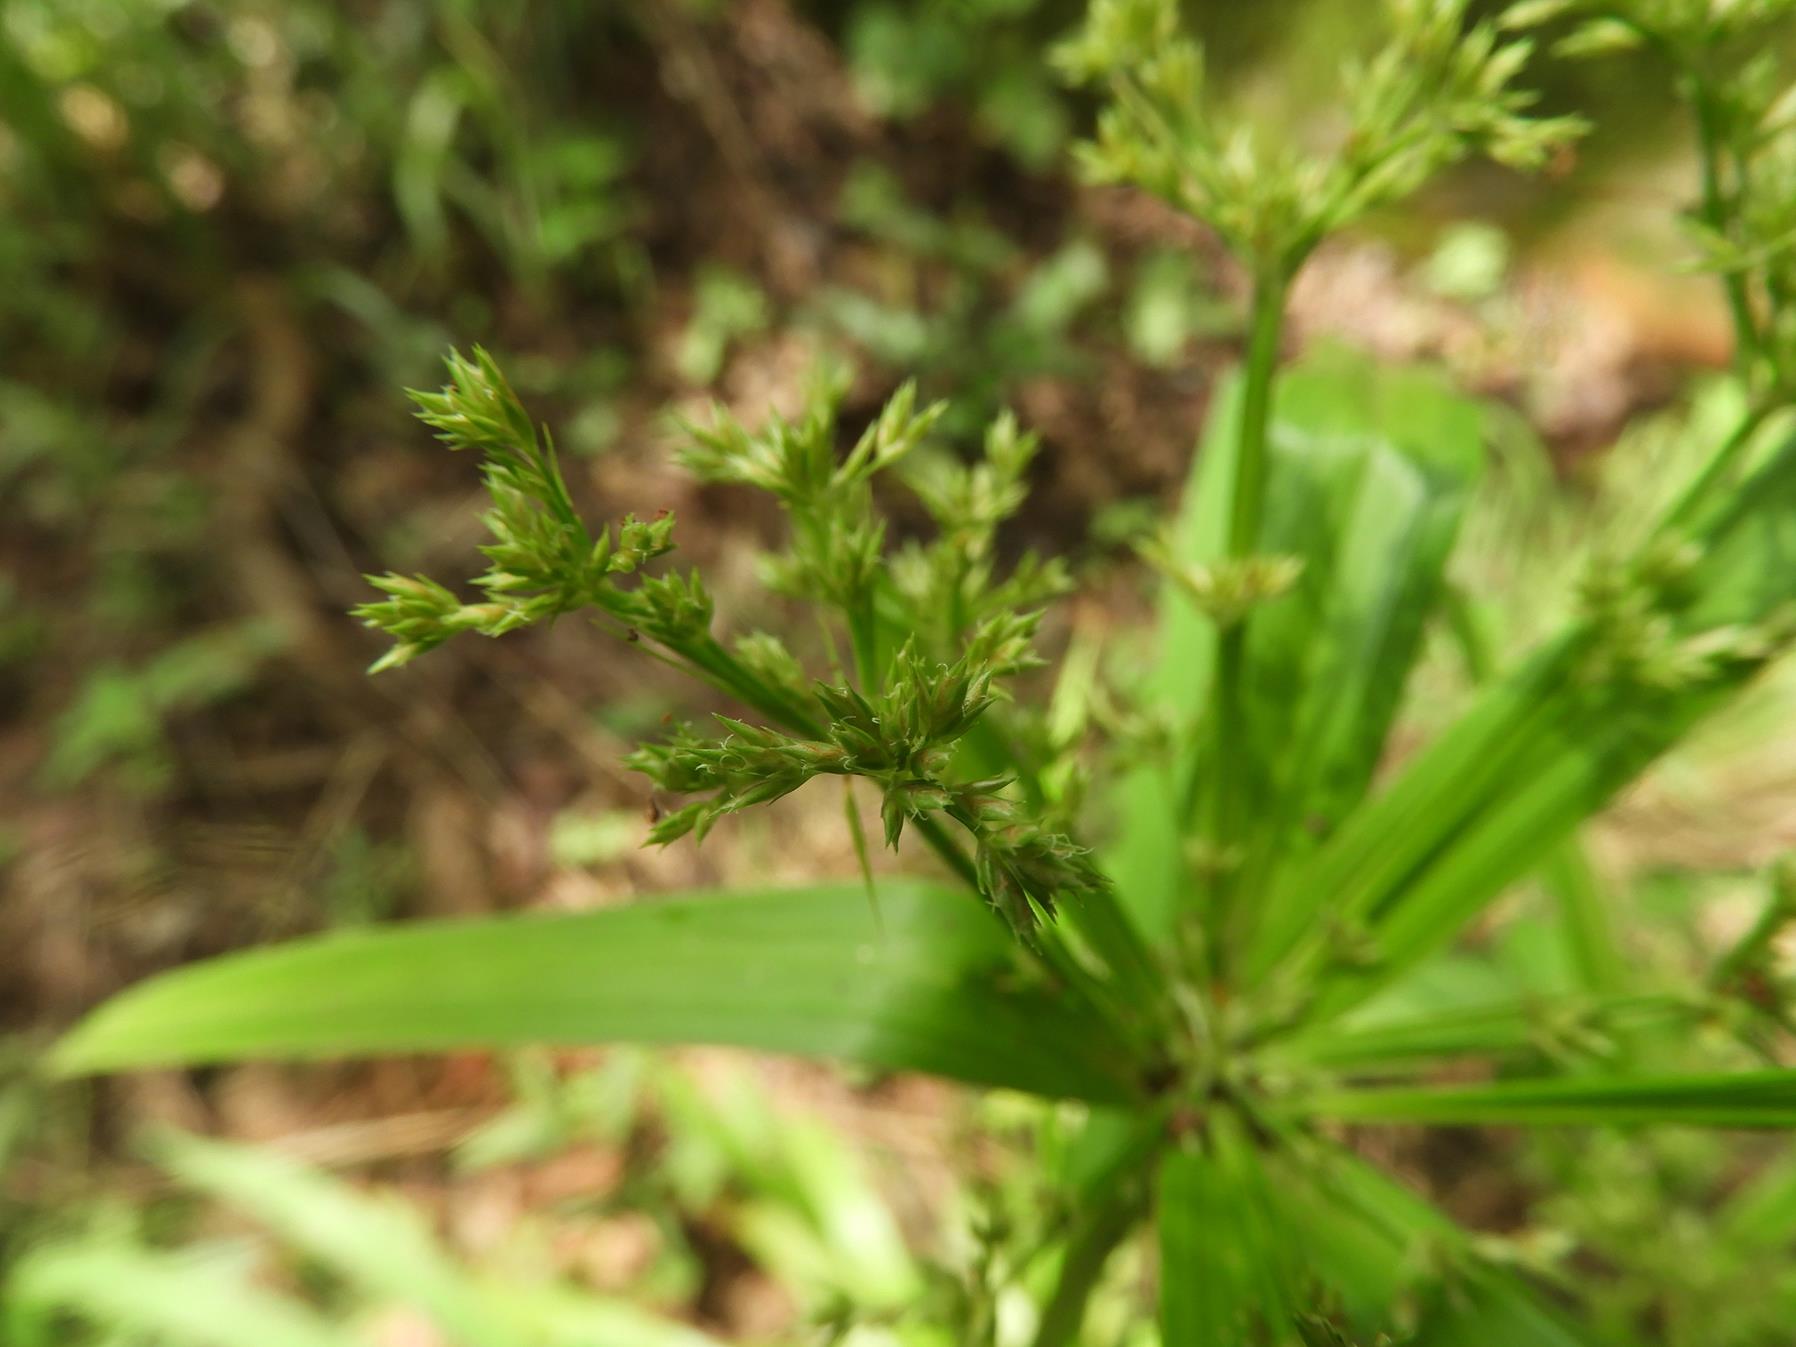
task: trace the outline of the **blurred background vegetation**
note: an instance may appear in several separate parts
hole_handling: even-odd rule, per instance
[[[1235,358],[1241,291],[1210,240],[1150,201],[1077,186],[1064,151],[1090,109],[1056,85],[1040,53],[1078,18],[1068,0],[0,0],[0,1029],[0,1338],[21,1344],[438,1345],[956,1342],[941,1325],[974,1322],[1008,1344],[1033,1316],[1031,1247],[1060,1219],[1030,1177],[1063,1120],[1043,1107],[711,1054],[554,1054],[214,1072],[52,1088],[31,1065],[46,1037],[116,987],[177,961],[333,925],[524,906],[586,906],[705,881],[847,873],[854,863],[833,802],[794,801],[695,850],[641,853],[646,789],[618,770],[622,748],[676,707],[660,682],[567,624],[544,639],[458,648],[395,676],[363,678],[377,645],[345,617],[370,570],[452,569],[477,537],[477,482],[411,422],[401,387],[432,385],[448,343],[489,345],[559,432],[578,494],[599,517],[673,508],[734,625],[767,621],[745,556],[769,522],[669,471],[661,431],[666,411],[714,395],[749,419],[791,403],[820,354],[852,360],[851,416],[866,417],[905,375],[956,401],[951,440],[1007,402],[1045,439],[1036,503],[1010,540],[1070,554],[1119,632],[1145,599],[1115,540],[1181,480],[1215,374]],[[1472,530],[1471,567],[1522,532],[1540,538],[1541,576],[1502,576],[1528,600],[1490,618],[1519,633],[1539,624],[1556,562],[1588,540],[1595,479],[1626,505],[1688,433],[1669,421],[1642,432],[1661,455],[1607,453],[1635,412],[1675,404],[1727,359],[1726,321],[1682,259],[1668,216],[1692,181],[1650,59],[1540,70],[1552,104],[1594,112],[1601,133],[1542,184],[1478,169],[1317,262],[1294,301],[1297,339],[1437,362],[1501,405],[1496,498]],[[1416,1183],[1517,1248],[1579,1248],[1610,1323],[1678,1344],[1787,1344],[1796,1176],[1783,1144],[1532,1141],[1521,1166],[1554,1201],[1516,1185],[1515,1138],[1480,1135],[1401,1158]],[[1785,685],[1654,776],[1600,830],[1605,867],[1646,877],[1651,957],[1678,961],[1738,909],[1742,879],[1796,834]],[[1367,0],[1191,5],[1232,95],[1300,130],[1329,111],[1306,101],[1368,24]],[[1125,1258],[1090,1330],[1094,1344],[1150,1343],[1130,1291],[1150,1270]],[[1536,962],[1524,912],[1499,937]]]

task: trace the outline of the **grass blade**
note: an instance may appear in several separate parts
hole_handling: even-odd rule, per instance
[[[1584,988],[1595,995],[1617,995],[1626,989],[1629,978],[1621,941],[1617,939],[1611,896],[1585,847],[1573,837],[1551,852],[1542,870],[1542,881],[1555,900],[1571,962]]]
[[[1299,1105],[1305,1115],[1360,1122],[1411,1122],[1444,1125],[1685,1125],[1743,1129],[1796,1127],[1796,1070],[1769,1070],[1715,1075],[1602,1076],[1515,1080],[1463,1087],[1338,1090],[1310,1096]]]
[[[1617,1040],[1646,1031],[1694,1025],[1710,1012],[1701,1004],[1677,997],[1646,995],[1556,1002],[1525,999],[1358,1022],[1327,1022],[1272,1048],[1273,1061],[1339,1070],[1416,1069],[1447,1059],[1476,1055],[1498,1061],[1527,1058],[1568,1051],[1599,1054],[1615,1049]]]
[[[1511,1270],[1480,1258],[1467,1234],[1439,1211],[1344,1148],[1325,1143],[1301,1157],[1283,1157],[1271,1170],[1271,1191],[1289,1228],[1299,1233],[1310,1266],[1363,1341],[1395,1327],[1390,1318],[1403,1305],[1416,1306],[1415,1332],[1401,1339],[1418,1347],[1588,1347],[1588,1339],[1539,1300],[1528,1284]]]
[[[1218,1112],[1206,1129],[1204,1149],[1184,1148],[1168,1152],[1160,1168],[1158,1220],[1160,1237],[1162,1337],[1166,1343],[1199,1343],[1242,1347],[1283,1336],[1295,1318],[1292,1236],[1275,1213],[1257,1153],[1237,1118]]]
[[[415,924],[315,938],[217,960],[153,978],[104,1006],[54,1049],[54,1065],[67,1074],[254,1057],[310,1058],[465,1047],[621,1042],[731,1045],[843,1060],[878,1069],[926,1071],[969,1082],[1111,1103],[1131,1101],[1137,1090],[1128,1049],[1049,987],[1026,983],[1011,940],[965,895],[895,879],[881,884],[883,933],[874,923],[858,883],[710,898],[695,896],[590,913]]]
[[[0,1319],[28,1343],[50,1344],[68,1341],[65,1312],[118,1331],[122,1341],[151,1340],[185,1347],[343,1347],[344,1338],[334,1327],[304,1307],[252,1282],[246,1270],[217,1258],[146,1250],[124,1240],[96,1237],[74,1242],[44,1245],[23,1256],[7,1280]]]
[[[1725,657],[1701,655],[1664,684],[1593,677],[1590,661],[1608,638],[1587,620],[1575,621],[1540,653],[1483,695],[1464,720],[1422,755],[1390,790],[1362,810],[1294,881],[1331,905],[1330,921],[1287,927],[1262,953],[1261,970],[1286,949],[1287,988],[1320,987],[1309,1014],[1314,1018],[1340,1013],[1364,1000],[1448,940],[1512,882],[1544,860],[1573,830],[1707,715],[1735,695],[1789,639],[1788,616],[1796,572],[1796,439],[1791,440],[1710,519],[1690,550],[1698,562],[1680,584],[1701,602],[1666,614],[1675,621],[1660,637],[1659,656],[1675,660],[1673,642],[1724,638]]]
[[[362,1193],[271,1149],[233,1145],[173,1133],[157,1139],[155,1159],[180,1181],[248,1214],[269,1226],[282,1240],[312,1257],[373,1298],[409,1305],[426,1314],[453,1340],[521,1346],[524,1337],[496,1315],[479,1288],[449,1257],[427,1228],[418,1209]]]
[[[1268,766],[1255,828],[1247,841],[1240,889],[1247,895],[1272,893],[1275,905],[1252,904],[1250,925],[1306,920],[1314,912],[1310,893],[1274,882],[1343,820],[1365,794],[1385,743],[1427,620],[1441,594],[1443,568],[1481,464],[1481,415],[1477,405],[1457,396],[1430,370],[1375,368],[1360,360],[1337,357],[1310,361],[1282,387],[1274,438],[1278,469],[1261,550],[1303,558],[1304,570],[1292,595],[1256,611],[1249,635],[1248,669],[1254,693],[1244,704],[1259,761]],[[1297,904],[1295,915],[1276,911],[1278,902]]]
[[[1481,456],[1479,410],[1425,371],[1381,368],[1339,352],[1307,361],[1280,376],[1270,434],[1271,465],[1259,553],[1299,557],[1305,566],[1293,592],[1256,610],[1245,648],[1245,759],[1261,765],[1263,779],[1226,783],[1250,796],[1241,888],[1261,890],[1363,796],[1385,740]],[[1209,726],[1183,742],[1172,763],[1140,768],[1123,784],[1123,825],[1109,862],[1120,891],[1146,924],[1164,934],[1193,889],[1183,845],[1201,783]],[[1220,390],[1173,535],[1172,550],[1179,563],[1201,567],[1224,557],[1241,407],[1237,381]],[[1161,658],[1141,692],[1149,702],[1189,719],[1206,703],[1217,649],[1216,628],[1169,582],[1160,605]],[[1305,920],[1307,891],[1289,889],[1274,925]]]

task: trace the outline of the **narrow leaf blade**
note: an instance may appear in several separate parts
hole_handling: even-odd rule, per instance
[[[42,1246],[29,1252],[12,1270],[5,1287],[5,1312],[27,1327],[41,1317],[45,1328],[41,1342],[67,1341],[50,1325],[67,1312],[114,1330],[131,1342],[148,1338],[182,1347],[239,1347],[248,1340],[265,1347],[342,1347],[340,1332],[310,1310],[252,1282],[243,1268],[203,1255],[151,1251],[118,1239],[92,1238]]]
[[[401,1203],[365,1194],[272,1149],[237,1145],[178,1134],[164,1134],[155,1144],[159,1163],[183,1183],[250,1214],[290,1243],[372,1296],[411,1305],[426,1313],[451,1338],[497,1344],[520,1343],[522,1335],[510,1330],[428,1230],[419,1211]]]
[[[718,1044],[836,1059],[882,1070],[913,1070],[1051,1096],[1120,1103],[1135,1097],[1129,1050],[1047,987],[1028,984],[1001,929],[965,895],[919,882],[882,882],[882,925],[869,913],[859,883],[711,898],[691,896],[596,912],[415,924],[320,937],[223,958],[156,977],[100,1008],[55,1049],[54,1065],[69,1074],[258,1057],[312,1058],[457,1048],[609,1042]]]
[[[1683,641],[1688,654],[1716,637],[1736,653],[1708,660],[1698,652],[1682,673],[1663,682],[1607,678],[1599,657],[1619,638],[1587,616],[1573,621],[1519,668],[1487,689],[1465,717],[1419,756],[1390,788],[1362,808],[1291,882],[1299,889],[1328,896],[1330,921],[1287,928],[1282,939],[1286,988],[1319,988],[1306,1011],[1314,1019],[1342,1013],[1373,995],[1448,941],[1511,883],[1544,861],[1575,829],[1709,714],[1733,698],[1789,640],[1788,608],[1796,593],[1788,558],[1796,552],[1796,436],[1786,441],[1692,539],[1695,565],[1682,584],[1701,601],[1670,611],[1666,640]],[[1259,972],[1281,951],[1265,949]]]
[[[1184,1148],[1169,1152],[1160,1168],[1158,1217],[1161,1251],[1161,1296],[1163,1339],[1168,1343],[1196,1343],[1248,1347],[1270,1334],[1279,1341],[1294,1320],[1293,1279],[1288,1263],[1293,1250],[1293,1236],[1277,1218],[1267,1188],[1267,1178],[1251,1143],[1233,1117],[1219,1113],[1206,1129],[1204,1149]]]
[[[1386,369],[1341,352],[1310,358],[1281,377],[1269,433],[1273,461],[1258,552],[1302,561],[1295,590],[1254,610],[1247,643],[1245,733],[1263,778],[1216,785],[1253,796],[1252,833],[1238,841],[1251,888],[1272,890],[1293,911],[1262,914],[1275,927],[1304,923],[1307,891],[1273,886],[1274,878],[1314,849],[1317,835],[1346,814],[1367,789],[1441,583],[1442,570],[1482,459],[1480,410],[1424,370]],[[1172,764],[1142,767],[1123,783],[1123,829],[1110,864],[1120,890],[1149,924],[1166,931],[1191,886],[1185,857],[1186,809],[1206,785],[1201,766],[1210,726],[1191,737]],[[1199,567],[1223,557],[1240,411],[1238,386],[1231,382],[1220,391],[1173,536],[1178,561]],[[1169,582],[1159,610],[1161,657],[1142,692],[1149,701],[1189,720],[1204,708],[1216,649],[1215,627]]]
[[[1675,996],[1644,996],[1551,1000],[1519,998],[1413,1014],[1391,1015],[1323,1022],[1271,1049],[1280,1062],[1342,1070],[1423,1069],[1444,1060],[1468,1056],[1499,1060],[1534,1058],[1558,1052],[1583,1052],[1601,1055],[1636,1034],[1691,1028],[1710,1012],[1703,1004]]]
[[[1796,1070],[1770,1070],[1712,1075],[1590,1076],[1505,1081],[1462,1087],[1349,1089],[1311,1096],[1301,1107],[1307,1115],[1347,1121],[1483,1125],[1685,1125],[1742,1129],[1796,1127]]]
[[[1469,1235],[1437,1209],[1342,1147],[1327,1143],[1298,1160],[1286,1157],[1271,1169],[1272,1193],[1288,1226],[1301,1234],[1307,1264],[1359,1333],[1367,1336],[1396,1327],[1390,1316],[1407,1302],[1420,1309],[1414,1335],[1402,1338],[1416,1347],[1520,1347],[1587,1347],[1588,1338],[1537,1298],[1528,1282],[1513,1271],[1478,1257]]]

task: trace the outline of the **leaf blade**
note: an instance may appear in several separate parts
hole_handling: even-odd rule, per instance
[[[1796,1070],[1768,1070],[1710,1075],[1590,1076],[1505,1081],[1463,1087],[1347,1089],[1311,1096],[1302,1107],[1311,1116],[1363,1122],[1417,1122],[1444,1125],[1599,1125],[1672,1124],[1732,1128],[1796,1128]]]
[[[1790,437],[1689,540],[1694,561],[1682,585],[1699,600],[1684,607],[1664,598],[1666,629],[1657,656],[1671,661],[1679,651],[1692,662],[1664,681],[1640,674],[1615,679],[1604,672],[1604,651],[1627,653],[1627,632],[1607,629],[1597,613],[1582,613],[1511,674],[1488,687],[1462,719],[1420,754],[1388,789],[1365,805],[1293,880],[1301,888],[1330,895],[1335,921],[1288,931],[1255,971],[1266,973],[1282,953],[1287,986],[1321,988],[1305,1012],[1313,1018],[1345,1012],[1446,943],[1512,882],[1533,867],[1693,727],[1732,697],[1790,643],[1791,569],[1787,560],[1796,554],[1796,437]],[[1353,938],[1351,947],[1328,949],[1343,929]]]
[[[1710,1011],[1701,1003],[1673,996],[1641,995],[1552,999],[1525,997],[1412,1014],[1321,1022],[1270,1049],[1278,1061],[1337,1070],[1425,1069],[1444,1060],[1469,1056],[1501,1060],[1536,1057],[1561,1047],[1589,1050],[1637,1033],[1694,1026]]]
[[[882,883],[883,933],[875,924],[858,883],[736,895],[722,901],[690,896],[595,912],[432,923],[321,937],[228,957],[153,978],[102,1007],[53,1050],[53,1066],[66,1074],[218,1061],[245,1055],[314,1057],[550,1042],[712,1043],[850,1061],[881,1070],[917,1070],[1040,1094],[1118,1103],[1134,1099],[1127,1048],[1048,989],[1020,984],[1012,943],[965,895],[917,882]]]
[[[1345,1148],[1327,1142],[1301,1158],[1286,1156],[1273,1168],[1271,1192],[1288,1227],[1301,1235],[1307,1263],[1363,1334],[1391,1328],[1390,1315],[1408,1301],[1421,1311],[1414,1336],[1403,1339],[1417,1347],[1487,1347],[1491,1344],[1526,1344],[1530,1347],[1587,1347],[1589,1338],[1538,1300],[1531,1283],[1512,1269],[1481,1258],[1470,1235],[1439,1210]]]
[[[1302,929],[1312,892],[1275,882],[1316,847],[1311,825],[1342,818],[1367,789],[1419,647],[1424,623],[1440,592],[1443,568],[1482,461],[1481,411],[1426,370],[1384,368],[1340,351],[1312,357],[1280,377],[1268,448],[1275,462],[1257,553],[1299,558],[1304,566],[1292,591],[1255,609],[1247,637],[1245,732],[1259,776],[1212,787],[1249,791],[1255,823],[1241,843],[1248,887],[1271,891],[1278,910],[1257,911],[1254,927]],[[1186,811],[1206,787],[1203,766],[1212,727],[1201,725],[1180,746],[1177,762],[1141,766],[1121,783],[1121,832],[1107,859],[1120,892],[1150,929],[1166,933],[1194,883],[1185,855]],[[1238,379],[1220,388],[1169,546],[1178,563],[1201,567],[1223,558],[1242,398]],[[1169,580],[1159,605],[1160,656],[1141,689],[1145,702],[1187,719],[1204,708],[1217,646],[1215,626]]]
[[[195,1347],[238,1347],[248,1339],[270,1347],[340,1347],[343,1340],[334,1327],[313,1312],[252,1282],[243,1269],[216,1258],[142,1249],[124,1241],[91,1236],[76,1241],[42,1245],[26,1254],[12,1270],[5,1287],[5,1320],[15,1316],[27,1330],[42,1315],[45,1344],[59,1339],[51,1337],[53,1316],[73,1312],[89,1323]]]
[[[493,1311],[482,1292],[454,1262],[429,1231],[418,1209],[360,1192],[275,1150],[216,1141],[178,1133],[165,1133],[155,1140],[154,1153],[159,1165],[183,1184],[249,1214],[283,1239],[372,1296],[416,1307],[452,1338],[510,1347],[524,1338]]]
[[[1250,1346],[1269,1332],[1277,1339],[1296,1317],[1293,1270],[1288,1264],[1294,1236],[1276,1214],[1258,1155],[1237,1119],[1218,1113],[1205,1131],[1206,1150],[1185,1147],[1170,1151],[1162,1161],[1159,1178],[1158,1224],[1161,1249],[1161,1332],[1165,1342]]]

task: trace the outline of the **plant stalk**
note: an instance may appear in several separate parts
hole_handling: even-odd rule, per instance
[[[1688,527],[1696,511],[1717,487],[1734,469],[1756,433],[1774,409],[1769,402],[1760,402],[1750,408],[1726,440],[1712,455],[1663,516],[1658,532]]]
[[[1245,359],[1243,397],[1225,550],[1226,560],[1237,562],[1253,555],[1258,545],[1267,473],[1267,438],[1290,273],[1279,263],[1262,263],[1254,273],[1250,337]],[[1214,690],[1215,779],[1211,801],[1210,840],[1219,857],[1214,890],[1219,915],[1232,902],[1235,877],[1224,855],[1242,835],[1250,807],[1252,766],[1246,760],[1243,715],[1243,685],[1249,614],[1225,626],[1219,635]]]
[[[714,638],[707,635],[692,643],[672,648],[708,685],[754,708],[788,731],[816,739],[823,732],[818,723],[801,709],[793,705],[782,689],[773,687],[747,667]],[[977,875],[973,862],[935,819],[917,819],[914,826],[960,880],[977,888]]]
[[[848,623],[856,677],[863,692],[870,695],[878,688],[878,644],[877,625],[870,596],[865,596],[848,611]]]
[[[1253,555],[1257,545],[1265,491],[1267,451],[1266,444],[1273,384],[1277,369],[1289,276],[1279,264],[1264,264],[1256,270],[1253,284],[1250,338],[1245,358],[1243,404],[1238,443],[1237,466],[1227,534],[1227,556],[1232,561]]]
[[[1077,1341],[1089,1301],[1113,1252],[1133,1231],[1146,1203],[1138,1186],[1120,1196],[1115,1195],[1091,1212],[1072,1237],[1057,1285],[1044,1311],[1032,1347],[1068,1347]]]
[[[1726,233],[1729,210],[1722,178],[1723,138],[1719,107],[1703,76],[1696,69],[1685,72],[1691,88],[1690,98],[1696,122],[1701,178],[1700,214],[1706,226],[1717,233]],[[1734,358],[1736,369],[1750,386],[1751,363],[1759,350],[1759,335],[1744,274],[1730,268],[1722,278],[1736,338]]]

